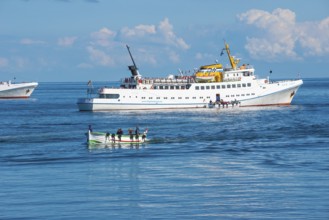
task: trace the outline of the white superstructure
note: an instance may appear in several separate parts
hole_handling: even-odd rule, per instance
[[[32,94],[34,90],[38,85],[38,83],[36,82],[16,83],[12,83],[11,81],[6,81],[8,82],[0,82],[0,99],[5,99],[24,98],[29,98],[31,94]]]
[[[239,102],[241,106],[289,105],[298,89],[303,83],[302,79],[294,80],[288,80],[272,82],[268,78],[264,79],[257,79],[254,73],[254,68],[249,65],[244,65],[237,67],[239,61],[231,55],[227,44],[225,44],[225,48],[231,63],[231,68],[222,68],[222,64],[214,64],[200,67],[197,73],[192,76],[170,76],[166,78],[144,78],[139,75],[136,65],[132,57],[134,65],[129,67],[132,73],[132,77],[123,79],[119,88],[101,88],[98,92],[98,97],[90,98],[92,97],[78,99],[77,103],[80,111],[96,111],[119,110],[140,110],[163,109],[202,108],[207,107],[209,102],[217,102],[221,101],[228,102]]]

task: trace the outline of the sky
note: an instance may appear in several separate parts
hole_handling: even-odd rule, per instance
[[[298,78],[329,77],[329,53],[329,0],[232,0],[228,1],[216,0],[19,0],[0,0],[0,81],[12,80],[21,81],[56,82],[115,81],[131,76],[127,66],[133,65],[125,45],[128,45],[139,69],[140,74],[146,77],[165,77],[171,74],[178,74],[179,70],[186,74],[190,74],[202,65],[218,62],[225,66],[229,64],[227,56],[220,56],[225,41],[228,43],[232,54],[241,59],[240,63],[252,64],[256,71],[255,74],[261,77],[269,76],[273,79],[293,79]]]

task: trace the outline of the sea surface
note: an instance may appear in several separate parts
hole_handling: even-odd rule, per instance
[[[0,219],[226,219],[329,219],[329,78],[322,79],[304,79],[304,83],[297,93],[291,106],[279,107],[212,109],[203,109],[164,111],[79,112],[76,104],[77,98],[86,96],[86,83],[41,83],[29,100],[0,100]],[[89,124],[97,131],[114,132],[120,127],[125,131],[138,125],[141,130],[148,128],[150,143],[140,145],[104,146],[87,147],[85,134]],[[98,82],[93,86],[102,86],[112,84],[105,82]]]

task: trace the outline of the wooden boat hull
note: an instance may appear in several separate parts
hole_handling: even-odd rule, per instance
[[[120,139],[119,136],[115,134],[115,135],[113,138],[111,134],[110,134],[102,132],[92,132],[88,131],[87,138],[87,142],[89,145],[98,144],[140,144],[148,141],[146,134],[148,132],[141,133],[140,135],[136,136],[135,134],[131,135],[122,135]]]

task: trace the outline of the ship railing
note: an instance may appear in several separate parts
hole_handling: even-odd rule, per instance
[[[269,83],[288,83],[293,82],[298,80],[300,79],[287,79],[285,80],[279,80],[273,81],[269,81]]]
[[[229,82],[242,81],[242,78],[240,77],[232,77],[228,78],[224,78],[223,81],[224,82]]]
[[[98,93],[98,89],[92,88],[87,88],[87,93],[88,95],[97,94]]]
[[[132,78],[123,78],[125,79],[121,79],[121,82],[125,84],[136,84],[137,83],[136,79]]]
[[[95,97],[98,93],[98,89],[92,88],[94,87],[91,87],[87,88],[86,94],[87,92],[87,97],[90,98]]]
[[[192,83],[194,82],[194,78],[192,77],[185,77],[181,78],[173,78],[175,79],[167,78],[147,78],[139,79],[138,81],[132,78],[125,78],[121,80],[123,86],[124,84],[126,88],[130,86],[128,85],[134,85],[141,84],[148,85],[156,83],[176,84],[179,83]]]
[[[185,83],[192,82],[192,79],[188,78],[184,79],[174,79],[162,78],[158,78],[156,79],[144,79],[142,80],[142,84],[146,84],[163,83],[169,84],[178,83]]]

